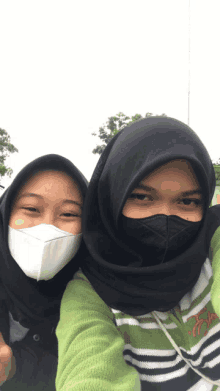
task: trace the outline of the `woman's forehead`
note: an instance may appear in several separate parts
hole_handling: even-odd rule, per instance
[[[173,170],[185,172],[187,173],[190,172],[194,173],[193,169],[189,161],[181,159],[175,159],[161,165],[154,170],[148,175],[150,175],[157,172],[168,171],[173,171]]]
[[[22,184],[16,196],[16,199],[23,193],[27,191],[38,191],[38,189],[46,193],[52,186],[54,186],[61,191],[65,191],[77,193],[80,197],[81,193],[80,187],[77,182],[70,176],[66,172],[55,170],[43,170],[36,172],[28,179]]]
[[[46,169],[48,170],[42,170],[34,173],[31,177],[27,179],[23,185],[32,185],[45,181],[70,181],[76,184],[76,181],[69,175],[65,172],[56,170]]]
[[[191,165],[187,160],[179,159],[175,159],[158,167],[150,173],[148,175],[144,175],[140,182],[144,182],[158,178],[161,179],[169,178],[172,182],[172,177],[179,178],[180,180],[184,180],[184,179],[194,183],[194,182],[198,182],[196,175]]]

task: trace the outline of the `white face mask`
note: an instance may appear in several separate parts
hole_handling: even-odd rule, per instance
[[[12,256],[19,266],[27,276],[36,279],[37,281],[42,280],[47,280],[51,279],[71,260],[78,250],[82,239],[82,234],[74,235],[60,229],[52,225],[45,224],[41,224],[30,228],[18,229],[14,229],[9,226],[8,240],[10,252]]]

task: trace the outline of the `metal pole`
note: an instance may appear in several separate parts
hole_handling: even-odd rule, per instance
[[[189,126],[190,118],[190,0],[189,1],[189,7],[188,11],[189,11],[188,19],[189,17],[188,22],[188,44],[189,48],[188,55],[188,124]]]

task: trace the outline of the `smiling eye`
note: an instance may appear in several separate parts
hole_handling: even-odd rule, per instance
[[[28,210],[32,212],[36,212],[38,210],[36,208],[30,207],[26,207],[28,208],[23,207],[22,209]]]
[[[71,216],[78,217],[82,217],[80,215],[71,213],[64,213],[63,215],[66,217],[73,217]]]

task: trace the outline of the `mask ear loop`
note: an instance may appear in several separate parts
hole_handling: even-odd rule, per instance
[[[167,217],[167,232],[166,243],[166,247],[162,261],[160,264],[162,264],[164,261],[168,248],[169,233],[169,215],[165,216]]]

